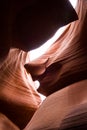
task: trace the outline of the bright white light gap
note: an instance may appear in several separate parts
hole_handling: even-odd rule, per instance
[[[52,38],[50,39],[40,47],[36,49],[29,52],[30,61],[32,61],[37,58],[44,54],[49,47],[57,40],[66,29],[68,25],[63,27],[62,27],[59,29],[58,30]],[[71,3],[74,9],[76,7],[77,3],[78,0],[69,0]],[[34,82],[38,85],[36,85],[37,87],[37,89],[40,85],[39,81]],[[41,94],[40,95],[42,100],[44,100],[46,97]]]
[[[32,61],[37,58],[44,54],[49,47],[57,40],[66,29],[68,25],[63,27],[62,27],[59,29],[58,30],[52,38],[50,39],[40,47],[29,52],[31,53],[29,54],[30,56],[30,61]],[[69,0],[74,8],[75,8],[77,4],[77,0]]]

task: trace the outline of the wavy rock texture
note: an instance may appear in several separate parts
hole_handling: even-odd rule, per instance
[[[83,1],[79,0],[78,1],[78,6],[76,9],[77,15],[78,13],[79,20],[76,21],[69,24],[67,28],[64,32],[54,44],[49,48],[47,52],[34,62],[38,65],[38,60],[48,59],[48,60],[45,65],[46,69],[46,72],[41,75],[38,76],[38,74],[34,77],[34,72],[32,76],[35,78],[37,78],[40,82],[40,86],[38,90],[38,91],[47,96],[58,90],[59,90],[67,86],[76,82],[87,78],[87,25],[86,27],[87,19],[87,2],[84,0]],[[39,65],[40,67],[40,64]],[[42,64],[41,65],[42,67]]]
[[[26,62],[27,53],[24,52],[19,50],[20,49],[11,49],[6,60],[5,61],[2,65],[0,69],[0,112],[2,112],[6,116],[15,124],[21,129],[25,127],[26,125],[30,120],[34,113],[40,105],[41,101],[40,97],[38,93],[35,89],[35,86],[33,81],[30,75],[29,74],[27,75],[25,68],[24,70],[24,65]]]
[[[37,78],[40,81],[41,85],[38,91],[48,96],[37,111],[36,112],[29,123],[24,130],[58,130],[62,121],[65,117],[66,118],[70,111],[76,109],[79,105],[83,106],[84,103],[87,103],[87,1],[85,0],[78,0],[78,4],[76,10],[78,14],[79,20],[70,24],[62,35],[56,42],[40,59],[49,59],[45,66],[47,67],[46,72],[48,73],[44,73],[38,77],[38,75],[37,74]],[[61,64],[60,68],[57,68],[56,64]],[[52,71],[53,66],[57,73],[52,73],[55,71]],[[52,69],[51,67],[52,63],[53,64]],[[79,111],[79,110],[80,109],[76,110]],[[61,128],[62,130],[62,125]],[[36,74],[35,77],[36,78]]]
[[[53,125],[54,127],[57,122],[55,123],[54,119],[60,119],[57,121],[61,122],[62,117],[61,117],[63,113],[63,117],[68,110],[69,110],[67,107],[68,103],[67,102],[68,92],[66,87],[66,89],[59,92],[57,90],[61,89],[67,86],[76,82],[87,78],[87,42],[86,44],[87,38],[87,25],[86,27],[87,19],[87,2],[84,0],[78,0],[78,4],[77,11],[79,18],[79,20],[75,22],[71,23],[62,35],[50,49],[41,57],[40,57],[42,61],[45,57],[48,61],[43,63],[46,65],[41,65],[40,70],[36,71],[35,76],[29,74],[27,75],[24,65],[26,64],[26,60],[28,53],[26,53],[17,49],[11,49],[6,59],[2,64],[0,67],[0,112],[4,114],[7,119],[11,121],[21,129],[23,129],[27,124],[30,120],[29,126],[28,124],[27,129],[32,130],[46,129]],[[37,90],[47,96],[51,94],[56,91],[58,92],[47,98],[42,106],[38,109],[40,105],[41,101],[40,97],[38,93],[35,89],[35,85],[32,79],[32,77],[39,80],[40,82],[40,88]],[[7,38],[2,43],[2,46],[4,42],[5,43],[8,45],[9,40],[14,40],[9,38],[11,38],[11,31],[13,31],[8,29],[13,29],[6,26],[5,25],[4,30],[3,30]],[[6,21],[7,17],[6,12],[4,21]],[[33,116],[33,115],[38,108],[37,113]],[[36,76],[37,71],[39,75]],[[75,105],[72,100],[73,106]],[[7,23],[10,25],[13,23]],[[38,59],[36,63],[34,64],[38,63]],[[15,19],[10,19],[13,20]],[[9,36],[6,35],[8,34]],[[8,41],[7,43],[6,40]],[[59,113],[54,113],[57,112]]]

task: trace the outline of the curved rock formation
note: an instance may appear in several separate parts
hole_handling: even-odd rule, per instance
[[[4,114],[6,116],[15,124],[21,129],[23,129],[30,120],[34,113],[37,109],[39,106],[41,102],[41,99],[38,93],[35,88],[34,83],[32,79],[31,75],[27,75],[27,73],[25,69],[24,70],[24,65],[26,62],[27,53],[24,52],[19,50],[20,49],[11,49],[6,60],[3,63],[0,69],[0,112]]]
[[[83,1],[78,0],[78,6],[76,9],[79,18],[80,19],[70,24],[65,31],[53,45],[49,48],[47,52],[38,59],[35,60],[35,64],[38,64],[38,60],[48,59],[48,62],[46,62],[46,72],[40,75],[38,75],[34,77],[34,72],[32,76],[40,81],[40,86],[38,90],[38,91],[47,96],[48,95],[67,86],[76,82],[87,78],[87,42],[86,44],[87,38],[87,25],[86,27],[87,19],[87,4],[85,0]],[[56,72],[53,72],[53,69],[54,67]],[[40,67],[40,64],[39,65]]]

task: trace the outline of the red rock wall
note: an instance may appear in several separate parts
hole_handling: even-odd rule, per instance
[[[2,112],[6,116],[21,129],[24,128],[31,118],[39,106],[41,102],[41,101],[40,97],[35,88],[34,83],[30,74],[27,76],[26,70],[24,69],[24,65],[26,62],[27,53],[24,52],[19,50],[20,49],[11,49],[6,60],[3,63],[0,69],[0,112]]]
[[[79,18],[80,19],[76,21],[71,23],[60,37],[49,49],[39,60],[47,59],[48,59],[48,61],[45,66],[47,67],[46,72],[39,76],[37,76],[37,78],[40,82],[41,85],[38,91],[46,95],[48,95],[73,83],[87,78],[87,24],[86,26],[87,20],[87,4],[85,0],[83,1],[79,0],[78,2],[78,6],[76,9]],[[37,61],[36,59],[36,64],[38,61],[38,59]],[[53,69],[54,67],[54,71]],[[54,63],[56,64],[53,64]]]

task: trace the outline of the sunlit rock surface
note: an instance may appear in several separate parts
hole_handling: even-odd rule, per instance
[[[2,112],[6,116],[21,129],[24,128],[31,118],[39,106],[41,102],[41,99],[37,91],[36,90],[35,85],[30,74],[27,75],[26,71],[24,67],[24,65],[26,62],[27,53],[24,52],[19,50],[20,49],[11,49],[6,60],[3,63],[0,69],[0,112]]]
[[[87,19],[87,2],[84,0],[78,0],[79,2],[79,6],[77,7],[77,11],[79,18],[79,20],[70,24],[64,32],[58,39],[43,56],[36,60],[35,65],[41,60],[45,61],[43,62],[39,62],[41,65],[41,67],[39,63],[40,70],[40,72],[38,66],[35,67],[39,70],[30,74],[28,68],[28,72],[24,67],[26,63],[26,58],[28,54],[18,49],[11,49],[5,61],[1,64],[0,69],[0,112],[3,114],[4,120],[5,118],[9,125],[9,127],[11,122],[13,123],[14,127],[15,125],[21,129],[25,128],[25,130],[36,130],[43,129],[43,130],[51,128],[54,129],[55,126],[59,127],[60,124],[65,115],[70,109],[70,107],[75,107],[75,105],[81,103],[85,100],[86,100],[87,91],[83,92],[82,90],[83,90],[82,86],[86,87],[87,82],[85,79],[87,78],[87,42],[86,44],[87,39],[86,34],[87,36],[87,25],[86,27]],[[47,96],[48,96],[41,106],[41,99],[37,91],[36,92],[35,82],[33,82],[33,79],[37,80],[40,82],[40,86],[38,89],[38,91]],[[71,89],[67,89],[69,88],[73,88],[73,83],[75,87],[76,86],[73,92],[73,94]],[[80,84],[81,86],[81,91],[76,90],[77,85],[79,89]],[[67,87],[67,86],[70,85],[69,87],[64,89],[61,88]],[[75,97],[73,96],[78,93],[78,97],[77,99],[77,94]],[[80,80],[84,80],[85,81],[80,82]],[[82,100],[83,96],[84,94],[84,100]],[[7,34],[8,32],[9,31],[5,32]],[[57,122],[54,121],[56,120]]]
[[[46,70],[43,74],[36,77],[36,74],[35,76],[40,82],[40,86],[38,90],[40,92],[48,96],[37,111],[36,112],[29,123],[24,130],[55,130],[62,129],[62,126],[60,129],[60,124],[63,125],[62,120],[66,119],[67,115],[71,115],[71,111],[76,109],[76,111],[81,112],[80,110],[80,106],[81,104],[81,108],[84,104],[87,106],[87,1],[85,0],[78,0],[78,5],[76,9],[79,18],[80,19],[75,22],[71,23],[65,31],[56,42],[56,43],[51,46],[44,55],[39,58],[39,60],[42,59],[49,59],[45,66],[46,66]],[[61,65],[58,69],[57,67],[59,66],[55,66],[59,63]],[[54,73],[53,69],[57,71]],[[87,120],[86,123],[87,125]]]

